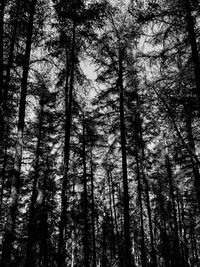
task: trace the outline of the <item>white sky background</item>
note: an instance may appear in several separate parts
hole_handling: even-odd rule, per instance
[[[92,81],[96,81],[95,80],[97,77],[97,73],[95,69],[95,65],[93,64],[91,60],[88,59],[83,61],[82,60],[81,64],[80,64],[83,71],[87,78],[91,79]]]

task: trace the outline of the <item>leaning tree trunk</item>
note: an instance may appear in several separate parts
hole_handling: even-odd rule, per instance
[[[69,166],[70,148],[71,127],[72,121],[71,123],[72,113],[72,99],[74,83],[74,79],[75,57],[75,44],[76,26],[74,21],[73,23],[73,30],[71,54],[71,66],[70,79],[70,83],[68,86],[68,76],[69,78],[68,70],[68,66],[69,62],[66,62],[67,74],[66,74],[65,99],[65,135],[64,158],[64,172],[62,184],[61,203],[61,213],[59,227],[58,253],[58,267],[63,267],[65,263],[65,230],[66,220],[67,198],[67,183]],[[65,52],[68,54],[67,51]],[[68,55],[67,57],[68,60]]]
[[[25,108],[26,102],[27,86],[29,67],[32,39],[33,28],[35,9],[36,4],[38,0],[32,0],[30,7],[30,13],[27,31],[27,37],[24,61],[23,71],[21,85],[21,93],[19,110],[18,127],[16,145],[15,150],[14,167],[12,181],[8,214],[7,223],[5,229],[5,233],[3,245],[2,262],[2,266],[10,266],[10,262],[12,250],[12,244],[14,240],[14,236],[16,216],[18,207],[18,197],[20,182],[20,176],[22,157],[23,135],[24,131],[25,117]]]
[[[127,164],[126,143],[125,123],[124,116],[124,97],[123,76],[123,72],[122,55],[119,55],[119,68],[118,81],[120,93],[120,128],[121,140],[122,162],[123,184],[123,205],[124,211],[123,209],[124,221],[124,244],[125,248],[124,255],[124,267],[130,267],[135,266],[133,258],[131,254],[131,248],[132,246],[130,236],[130,221],[129,200],[129,194],[128,183]]]

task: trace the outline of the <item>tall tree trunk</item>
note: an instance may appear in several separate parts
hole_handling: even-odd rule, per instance
[[[177,221],[177,215],[175,202],[174,189],[172,173],[170,159],[169,160],[169,156],[166,152],[165,158],[165,162],[167,171],[168,181],[169,182],[170,198],[172,204],[173,222],[174,223],[173,228],[174,233],[173,234],[173,242],[175,259],[175,263],[174,267],[177,266],[182,266],[181,261],[180,249],[179,244],[178,224]]]
[[[145,192],[146,198],[147,210],[149,226],[150,235],[151,245],[151,261],[154,267],[157,267],[157,261],[155,248],[154,241],[153,229],[152,220],[152,215],[150,202],[149,191],[149,183],[146,176],[145,171],[144,165],[145,163],[145,153],[143,136],[142,121],[141,122],[140,107],[141,107],[139,95],[137,93],[137,110],[138,114],[136,114],[138,118],[139,128],[139,132],[141,147],[141,151],[142,157],[141,162],[143,179],[145,186]]]
[[[107,172],[108,181],[109,193],[109,203],[110,207],[111,221],[111,227],[112,225],[111,234],[111,239],[112,241],[110,243],[111,259],[111,263],[113,259],[113,255],[115,259],[116,255],[116,246],[115,231],[114,220],[113,215],[114,215],[113,211],[112,194],[112,188],[110,176],[110,172],[108,170]]]
[[[92,150],[91,152],[91,160],[90,164],[91,170],[91,196],[92,204],[91,208],[92,216],[91,214],[92,218],[92,245],[93,249],[92,250],[93,254],[93,258],[92,267],[96,267],[96,242],[95,225],[95,211],[94,194],[94,178],[93,167]]]
[[[67,185],[69,165],[70,149],[71,126],[72,122],[71,123],[72,117],[72,101],[74,82],[74,78],[75,56],[75,44],[76,26],[74,21],[73,24],[72,42],[71,53],[71,58],[70,56],[71,61],[70,82],[69,86],[68,84],[68,80],[69,76],[67,72],[66,78],[65,95],[65,135],[64,158],[64,172],[62,184],[61,203],[61,213],[59,227],[59,231],[58,252],[58,267],[63,267],[65,264],[65,231],[66,219],[67,197]],[[69,65],[68,67],[69,62],[66,62],[67,66],[66,67],[68,73],[68,71]]]
[[[142,191],[141,178],[139,164],[138,151],[136,151],[136,157],[135,155],[136,160],[136,164],[138,188],[138,194],[140,210],[140,215],[141,233],[141,261],[142,267],[146,267],[147,262],[146,261],[146,255],[145,242],[144,229],[143,212],[142,195]]]
[[[89,267],[89,241],[88,220],[88,202],[87,183],[87,176],[86,157],[86,147],[85,128],[85,118],[83,114],[83,133],[82,138],[83,138],[82,142],[83,148],[83,185],[84,191],[83,191],[84,209],[84,227],[83,242],[84,260],[84,267]]]
[[[157,264],[156,250],[155,250],[153,230],[152,218],[152,214],[150,202],[149,191],[149,184],[147,180],[146,176],[143,169],[143,178],[145,185],[145,189],[146,199],[147,209],[148,219],[150,235],[151,247],[151,257],[152,265],[155,267],[159,266]]]
[[[36,157],[34,171],[35,171],[33,181],[33,185],[31,199],[29,214],[28,229],[28,237],[27,242],[26,255],[25,266],[27,267],[31,265],[32,259],[31,255],[33,243],[34,243],[34,222],[35,208],[37,196],[37,190],[38,180],[39,168],[41,145],[42,131],[43,123],[43,119],[44,109],[43,105],[41,105],[39,117],[38,132],[37,142],[36,153]]]
[[[165,266],[170,266],[170,253],[171,251],[169,239],[167,231],[166,218],[166,214],[164,204],[164,202],[162,190],[161,182],[160,180],[158,185],[159,187],[158,197],[160,209],[161,225],[161,234],[160,232],[161,238],[160,236],[162,243],[163,256],[165,263],[164,267]]]
[[[48,255],[49,255],[48,250],[49,227],[48,218],[48,212],[47,208],[48,206],[47,191],[47,187],[49,172],[50,168],[49,163],[49,159],[47,155],[46,164],[46,170],[44,176],[42,187],[41,189],[43,193],[43,197],[41,207],[42,205],[42,219],[40,225],[41,230],[40,241],[40,249],[39,262],[41,267],[45,267],[49,266],[49,262]]]
[[[18,24],[19,5],[20,1],[18,0],[16,9],[17,7],[16,21],[13,26],[14,27],[13,32],[11,39],[10,49],[8,61],[6,69],[6,73],[5,82],[3,88],[1,102],[0,107],[1,105],[0,118],[1,116],[0,123],[0,134],[2,139],[0,141],[0,152],[2,148],[2,152],[4,149],[4,157],[3,155],[4,160],[2,174],[2,183],[0,199],[0,216],[1,218],[2,204],[3,194],[4,188],[4,184],[6,177],[5,178],[6,173],[7,157],[7,151],[9,132],[9,124],[5,119],[7,116],[7,102],[8,94],[10,79],[10,74],[13,63],[14,53],[14,48],[17,30]]]
[[[186,266],[187,267],[189,267],[189,262],[188,264],[189,257],[188,244],[187,235],[185,223],[185,213],[184,204],[184,200],[182,197],[181,202],[181,215],[182,221],[183,233],[183,237],[184,251],[184,255]]]
[[[103,238],[102,243],[103,241],[102,248],[102,262],[101,266],[103,266],[107,267],[107,257],[108,259],[107,255],[107,251],[106,236],[106,228],[105,217],[106,217],[105,214],[103,218],[102,229]]]
[[[25,117],[25,108],[26,102],[27,86],[29,67],[32,39],[33,28],[35,9],[36,4],[38,0],[32,0],[30,7],[30,12],[28,25],[27,32],[27,37],[25,53],[23,71],[21,85],[21,93],[19,110],[18,127],[17,137],[15,150],[14,169],[13,173],[11,189],[10,198],[9,209],[3,245],[2,266],[10,266],[10,262],[12,250],[12,244],[14,240],[15,223],[18,205],[18,195],[20,183],[20,176],[22,157],[23,138]]]
[[[183,235],[184,223],[182,220],[181,211],[181,201],[180,196],[178,188],[176,191],[177,201],[177,209],[179,221],[179,230],[180,242],[180,246],[181,254],[183,262],[182,263],[183,267],[188,267],[188,259],[185,254],[184,247],[184,239]]]
[[[129,200],[129,193],[128,184],[127,165],[126,144],[125,122],[124,119],[124,97],[123,76],[123,68],[122,59],[120,53],[119,54],[119,74],[118,79],[120,94],[120,128],[121,140],[122,162],[123,184],[123,193],[124,223],[124,240],[125,246],[124,261],[124,267],[130,267],[135,266],[133,258],[131,254],[131,248],[132,246],[130,236],[130,221]]]
[[[117,219],[117,215],[115,199],[115,191],[113,181],[112,173],[110,170],[109,176],[110,174],[110,178],[112,190],[112,201],[113,205],[114,219],[114,223],[116,234],[118,254],[119,263],[119,267],[122,267],[123,265],[122,253],[120,245],[120,239],[118,226]]]
[[[71,253],[71,267],[74,267],[75,265],[75,228],[73,224],[72,226],[72,232],[71,236],[72,234],[71,240],[72,238]]]
[[[197,245],[197,237],[195,231],[196,224],[195,220],[194,211],[191,211],[190,209],[189,213],[190,223],[190,227],[188,233],[189,231],[190,241],[190,247],[191,245],[190,249],[191,249],[190,255],[192,255],[192,260],[193,258],[192,265],[193,266],[199,266],[198,248]]]

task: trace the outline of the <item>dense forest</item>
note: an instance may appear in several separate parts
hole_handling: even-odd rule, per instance
[[[200,266],[200,53],[200,4],[198,0],[70,0],[0,0],[0,266],[5,267],[161,267],[191,267]]]

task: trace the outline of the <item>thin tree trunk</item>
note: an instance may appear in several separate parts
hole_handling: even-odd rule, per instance
[[[33,180],[33,184],[31,200],[30,208],[29,212],[28,231],[28,237],[27,242],[26,255],[25,266],[27,267],[31,265],[32,259],[31,255],[33,243],[34,235],[34,223],[35,207],[37,196],[37,188],[38,182],[39,166],[40,158],[41,144],[41,140],[43,123],[43,119],[44,109],[43,105],[41,105],[39,117],[38,132],[37,144],[36,153],[36,158],[34,171],[35,171]]]
[[[96,267],[96,242],[95,225],[95,208],[94,204],[95,206],[94,199],[94,179],[93,166],[92,151],[91,153],[91,164],[90,162],[91,170],[91,194],[92,204],[91,208],[92,214],[92,239],[93,251],[92,249],[93,254],[93,258],[92,267]]]
[[[0,201],[0,218],[1,216],[3,195],[5,178],[6,173],[7,157],[8,135],[9,137],[9,123],[6,123],[5,119],[7,116],[7,104],[8,92],[10,80],[10,74],[13,63],[14,53],[14,48],[17,30],[18,24],[18,19],[16,19],[16,21],[13,26],[14,28],[12,36],[11,41],[9,56],[7,65],[6,69],[6,73],[5,82],[3,88],[1,102],[0,106],[1,104],[0,118],[1,116],[0,123],[0,133],[2,140],[0,141],[1,145],[0,151],[2,148],[2,152],[4,148],[4,160],[2,174],[2,183]],[[17,4],[17,11],[16,18],[18,18],[19,9],[19,5],[20,1],[18,1]]]
[[[137,93],[137,101],[138,119],[139,126],[140,132],[139,131],[141,146],[142,161],[141,159],[142,170],[143,180],[145,185],[145,189],[147,209],[148,218],[150,235],[151,245],[151,260],[154,267],[157,267],[157,261],[155,248],[154,243],[153,227],[152,222],[152,215],[150,202],[149,191],[149,184],[146,176],[145,173],[144,165],[145,161],[145,154],[144,145],[143,134],[141,118],[140,113],[140,105],[141,107],[139,96]]]
[[[83,141],[82,139],[83,145],[83,184],[84,190],[83,194],[84,198],[83,197],[84,203],[84,229],[83,242],[84,260],[84,267],[89,267],[89,242],[88,238],[89,233],[88,228],[88,202],[87,183],[87,177],[86,158],[86,148],[85,129],[85,118],[83,114],[83,136],[82,134]]]
[[[149,226],[150,235],[151,245],[151,260],[154,267],[157,267],[157,263],[156,252],[154,242],[153,228],[152,221],[152,215],[150,203],[149,190],[149,185],[146,177],[144,173],[144,169],[143,171],[143,177],[145,184],[145,190],[147,205],[147,210]]]
[[[122,267],[123,265],[122,253],[120,245],[120,240],[118,227],[117,218],[116,206],[115,199],[115,191],[113,183],[113,179],[111,171],[110,172],[110,178],[112,190],[112,198],[113,206],[114,218],[114,222],[116,234],[117,244],[118,253],[119,263],[119,267]]]
[[[189,255],[188,246],[187,234],[185,224],[185,217],[184,202],[183,197],[181,200],[181,214],[183,229],[183,240],[184,244],[183,242],[184,246],[184,256],[186,264],[187,267],[189,267],[189,262],[188,264],[189,259]]]
[[[161,238],[163,250],[163,256],[165,263],[164,267],[165,266],[170,266],[170,253],[171,251],[169,239],[167,232],[166,219],[166,215],[164,206],[164,202],[163,198],[162,191],[161,181],[159,181],[159,194],[158,196],[160,209],[161,221]]]
[[[116,255],[116,246],[115,233],[114,231],[115,229],[113,215],[113,211],[112,194],[112,188],[110,176],[110,172],[108,170],[107,175],[108,179],[109,193],[109,200],[110,210],[111,216],[112,234],[111,232],[112,237],[111,250],[110,248],[111,252],[111,259],[112,257],[111,261],[113,258],[113,253],[114,255],[114,259]]]
[[[145,241],[144,230],[143,213],[142,195],[142,190],[141,181],[139,165],[138,151],[136,151],[136,166],[137,174],[138,190],[138,194],[140,210],[140,215],[141,233],[141,259],[142,267],[146,267],[147,262],[146,261],[146,256]]]
[[[19,112],[18,126],[18,130],[15,150],[14,169],[12,180],[11,190],[10,197],[9,209],[7,221],[3,246],[2,265],[5,266],[10,266],[10,262],[12,250],[12,244],[14,240],[15,223],[18,205],[18,195],[20,183],[20,176],[22,157],[23,138],[25,118],[25,108],[26,102],[27,86],[29,67],[32,39],[33,28],[35,9],[36,4],[38,0],[32,0],[30,7],[30,13],[27,31],[27,37],[25,53],[25,60],[24,64],[21,85],[21,92]]]
[[[45,267],[49,266],[49,262],[48,255],[49,255],[48,250],[48,242],[49,234],[48,236],[49,226],[48,222],[47,199],[47,185],[49,170],[50,169],[48,156],[47,155],[46,164],[46,170],[44,176],[44,178],[41,190],[43,191],[42,209],[42,219],[40,225],[41,229],[40,244],[40,249],[39,262],[41,267]]]
[[[174,226],[173,228],[174,228],[173,242],[174,246],[175,264],[174,266],[182,266],[181,264],[181,260],[179,243],[178,226],[177,219],[175,202],[174,189],[172,173],[170,160],[168,154],[166,154],[165,157],[166,166],[168,178],[170,194],[170,197],[172,205],[172,209]]]
[[[177,200],[177,209],[179,221],[179,227],[180,243],[180,248],[182,256],[183,262],[183,266],[188,267],[188,259],[186,257],[184,249],[184,244],[183,229],[184,227],[181,215],[180,198],[178,189],[176,190]]]
[[[75,265],[75,232],[74,225],[72,225],[72,236],[71,240],[72,238],[71,253],[71,267],[74,267]]]
[[[195,234],[195,224],[194,213],[190,211],[189,213],[190,223],[190,227],[189,232],[190,236],[191,248],[191,252],[193,259],[192,266],[199,266],[199,259],[197,250],[198,250],[197,246],[197,242],[196,238],[197,238]]]
[[[107,267],[107,251],[106,236],[106,228],[105,217],[103,217],[103,222],[102,227],[103,237],[102,252],[102,265],[100,266],[103,266]]]
[[[123,184],[123,193],[124,223],[124,240],[125,246],[124,261],[124,267],[130,267],[135,266],[133,258],[131,254],[131,248],[132,246],[130,236],[130,221],[129,200],[129,195],[128,182],[127,165],[126,144],[125,122],[124,119],[124,98],[123,77],[123,68],[121,55],[119,55],[119,75],[118,79],[120,92],[120,128],[121,140],[122,162]]]
[[[71,127],[72,121],[71,123],[72,117],[72,99],[74,83],[74,78],[75,56],[75,40],[76,26],[74,21],[73,26],[72,40],[71,57],[71,62],[70,83],[68,88],[68,74],[67,72],[66,78],[65,99],[65,136],[64,159],[64,174],[62,183],[61,204],[61,212],[59,228],[58,254],[58,267],[63,267],[65,264],[65,230],[66,220],[67,198],[67,187],[68,173],[69,167],[70,147]],[[67,66],[67,70],[69,62],[66,62]]]

